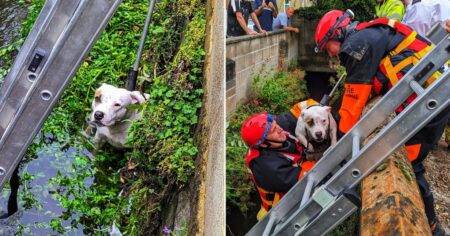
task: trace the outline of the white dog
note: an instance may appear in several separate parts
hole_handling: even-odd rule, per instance
[[[94,141],[97,147],[99,147],[106,142],[117,148],[126,148],[125,143],[129,126],[130,128],[131,121],[140,118],[140,113],[135,109],[129,109],[128,105],[135,104],[140,104],[145,103],[149,96],[148,94],[143,94],[138,91],[130,91],[107,84],[102,84],[95,92],[95,97],[92,103],[92,112],[90,116],[90,123],[95,125],[97,129],[94,137]]]
[[[310,142],[321,143],[329,138],[331,142],[331,146],[335,145],[337,141],[337,126],[336,122],[331,114],[331,107],[318,105],[314,105],[302,110],[297,122],[295,133],[299,141],[307,148],[309,152],[314,152],[314,147]]]

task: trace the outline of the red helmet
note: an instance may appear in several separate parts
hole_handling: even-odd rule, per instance
[[[328,41],[338,36],[340,32],[340,29],[349,25],[355,14],[349,9],[344,12],[340,10],[333,10],[326,13],[321,19],[318,24],[316,28],[315,34],[315,38],[316,46],[315,51],[318,52],[322,50]]]
[[[258,113],[251,116],[244,121],[241,127],[241,136],[243,140],[249,147],[253,147],[258,146],[263,143],[267,136],[272,124],[273,116],[265,112],[263,113]]]

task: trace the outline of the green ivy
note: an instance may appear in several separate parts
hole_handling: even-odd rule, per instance
[[[319,19],[327,12],[335,9],[342,10],[351,9],[355,14],[355,19],[359,21],[366,21],[370,20],[374,18],[374,14],[376,1],[374,0],[343,0],[345,1],[339,0],[315,0],[313,7],[302,8],[297,11],[297,14],[308,19]]]
[[[194,162],[198,152],[196,141],[193,137],[198,121],[198,116],[202,103],[202,96],[203,66],[205,54],[204,47],[206,20],[205,22],[204,2],[177,1],[177,4],[189,20],[184,30],[183,39],[173,60],[168,66],[167,72],[161,76],[154,78],[153,83],[148,91],[150,98],[144,109],[142,118],[131,126],[127,142],[133,147],[133,152],[128,156],[134,163],[139,163],[144,173],[157,173],[151,177],[143,178],[148,183],[140,182],[134,183],[132,188],[139,189],[136,199],[142,208],[132,210],[132,219],[142,225],[148,225],[146,231],[140,231],[135,227],[128,225],[129,234],[140,234],[144,232],[155,232],[152,226],[156,222],[149,222],[160,209],[164,207],[163,202],[167,195],[159,194],[163,189],[178,189],[185,185],[194,176]],[[148,194],[141,194],[145,189],[149,189]],[[155,202],[159,204],[144,204],[149,202]]]

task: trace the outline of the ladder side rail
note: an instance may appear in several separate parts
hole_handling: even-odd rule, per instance
[[[44,65],[41,72],[37,77],[35,82],[30,85],[32,86],[28,89],[26,94],[15,113],[15,117],[20,117],[23,113],[23,111],[30,100],[32,94],[34,93],[36,89],[40,87],[43,78],[46,77],[50,67],[61,51],[65,45],[67,39],[70,35],[80,17],[82,12],[86,9],[88,1],[86,0],[81,0],[80,4],[76,8],[74,16],[70,20],[66,26],[65,26],[63,31],[56,41],[53,49],[50,53],[48,57],[47,61]],[[8,137],[15,126],[18,120],[14,118],[8,125],[5,130],[2,137],[0,139],[0,148],[4,143]],[[11,99],[14,99],[14,93]]]
[[[421,84],[433,73],[439,69],[450,57],[450,37],[447,33],[446,40],[443,40],[435,47],[416,65],[406,74],[402,80],[393,88],[367,113],[362,117],[359,121],[335,146],[328,149],[323,156],[310,172],[294,186],[268,214],[266,217],[269,217],[272,212],[276,212],[278,219],[286,219],[298,204],[301,199],[292,201],[288,196],[292,194],[297,195],[302,195],[306,181],[310,178],[314,179],[317,184],[332,171],[335,171],[340,163],[351,155],[352,149],[353,136],[365,138],[369,135],[404,101],[413,91],[408,82],[410,80],[405,80],[408,76],[412,76],[415,80],[419,80]],[[248,235],[259,235],[255,232],[263,232],[265,227],[266,221],[259,221],[248,233]],[[283,209],[283,211],[278,211],[278,209]]]
[[[33,53],[37,44],[36,41],[41,39],[45,30],[46,31],[51,23],[49,19],[52,18],[60,6],[61,0],[53,4],[51,0],[46,2],[31,32],[20,50],[12,67],[7,75],[1,88],[0,101],[0,140],[3,135],[9,123],[13,120],[17,110],[25,97],[25,94],[11,98],[11,95],[17,86],[21,86],[23,91],[32,84],[30,83],[25,83],[20,79],[20,75],[24,73],[27,69],[27,65],[31,63]],[[39,74],[40,68],[39,68],[35,75]]]
[[[446,108],[450,101],[450,71],[447,71],[438,81],[434,82],[426,92],[415,99],[416,106],[409,105],[404,111],[397,116],[363,147],[361,154],[356,158],[352,159],[335,175],[329,180],[325,186],[334,195],[340,194],[345,188],[353,187],[374,170],[385,159],[398,148],[405,143],[432,119],[436,115],[441,111]],[[431,110],[435,110],[431,116],[429,114]]]
[[[50,70],[54,73],[47,73],[38,83],[39,88],[28,95],[29,102],[23,105],[23,115],[15,117],[14,126],[9,135],[5,135],[6,139],[0,147],[0,166],[6,173],[0,176],[0,187],[2,187],[20,161],[30,143],[41,127],[46,118],[50,113],[53,107],[57,102],[63,91],[81,64],[84,58],[98,37],[101,31],[105,28],[107,23],[114,13],[122,0],[89,0],[85,12],[83,12],[73,31],[73,33],[67,40],[54,62],[50,66]],[[49,89],[52,95],[48,101],[41,98],[41,91]]]
[[[2,110],[5,104],[6,97],[10,95],[12,89],[17,82],[18,78],[17,78],[23,71],[28,69],[23,67],[23,63],[28,65],[31,61],[31,54],[33,53],[36,46],[36,41],[42,38],[44,31],[49,27],[51,22],[50,20],[54,15],[58,8],[61,4],[62,0],[56,0],[54,1],[46,1],[32,29],[23,44],[9,72],[5,78],[3,85],[0,91],[0,110]]]
[[[358,206],[344,196],[340,195],[333,204],[322,211],[320,215],[310,222],[311,223],[297,231],[294,235],[299,236],[297,235],[308,236],[313,236],[324,235],[329,232],[336,227],[355,212],[358,208]]]
[[[440,24],[439,22],[437,23],[431,27],[431,29],[427,32],[425,37],[431,41],[432,43],[437,45],[445,36],[447,33],[444,29],[441,22]]]

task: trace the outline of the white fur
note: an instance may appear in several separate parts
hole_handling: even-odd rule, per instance
[[[321,142],[329,138],[330,138],[332,146],[336,144],[337,140],[337,125],[334,119],[331,114],[331,107],[327,106],[312,106],[308,108],[301,111],[301,114],[297,122],[295,133],[298,139],[310,152],[314,152],[314,148],[309,141],[315,140],[313,141]],[[312,126],[308,125],[308,121],[313,124]]]
[[[103,84],[95,91],[95,96],[92,102],[92,112],[90,116],[90,122],[96,125],[97,129],[94,137],[94,141],[97,147],[99,147],[106,142],[117,148],[126,148],[125,143],[129,126],[130,126],[132,120],[140,118],[140,114],[135,110],[127,109],[127,106],[133,104],[142,104],[149,98],[149,94],[143,94],[138,91],[130,91],[107,84]],[[101,112],[104,116],[100,119],[96,119],[95,116],[96,112]]]

